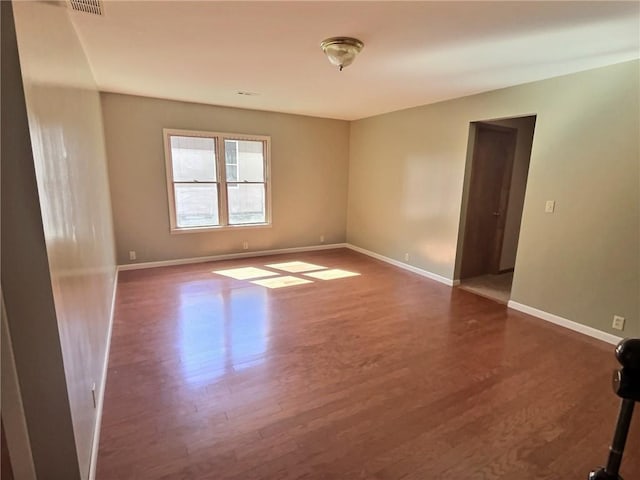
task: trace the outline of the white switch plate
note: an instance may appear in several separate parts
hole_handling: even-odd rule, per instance
[[[614,315],[612,324],[612,328],[618,330],[624,330],[625,318],[617,315]]]
[[[545,213],[553,213],[555,208],[555,201],[553,200],[547,200],[545,204]]]
[[[136,252],[137,251],[129,251],[129,259],[132,260],[136,260],[137,257]]]
[[[246,250],[249,248],[249,244],[248,241],[243,241],[243,249]]]

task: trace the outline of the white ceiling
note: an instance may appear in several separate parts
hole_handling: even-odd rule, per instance
[[[70,11],[100,90],[188,101],[351,120],[625,61],[640,57],[640,3],[636,2],[321,2],[217,2],[213,1],[129,2],[106,1],[104,17]],[[363,51],[351,66],[340,72],[328,62],[318,44],[329,36],[354,36],[366,43]],[[257,92],[256,96],[238,96],[237,91]]]

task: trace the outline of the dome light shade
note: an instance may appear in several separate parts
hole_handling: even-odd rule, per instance
[[[357,39],[349,37],[331,37],[321,42],[320,46],[332,64],[338,66],[340,71],[345,67],[351,64],[355,58],[357,54],[361,51],[364,46],[363,42]]]

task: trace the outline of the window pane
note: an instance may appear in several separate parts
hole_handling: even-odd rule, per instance
[[[176,212],[176,221],[178,227],[214,226],[219,224],[217,184],[174,184]]]
[[[238,181],[238,172],[237,153],[238,141],[230,141],[226,140],[225,143],[225,157],[226,177],[227,181],[235,182]]]
[[[227,170],[226,175],[227,181],[250,182],[263,182],[265,177],[264,172],[264,142],[260,141],[236,140],[225,140],[225,162],[227,166]]]
[[[227,186],[228,203],[229,213],[229,224],[266,223],[265,195],[265,188],[263,184],[232,184]]]
[[[213,138],[192,137],[178,136],[170,136],[171,148],[171,155],[174,181],[216,181],[216,164],[215,141]]]

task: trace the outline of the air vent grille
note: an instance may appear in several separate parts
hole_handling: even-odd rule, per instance
[[[100,0],[68,0],[70,6],[73,10],[86,13],[98,15],[103,15],[103,2]]]

